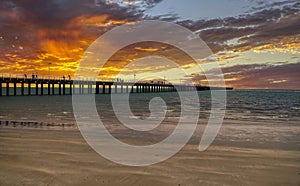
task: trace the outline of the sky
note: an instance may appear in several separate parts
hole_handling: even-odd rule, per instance
[[[0,5],[0,73],[7,74],[25,74],[37,73],[42,76],[48,76],[48,63],[51,63],[51,76],[74,75],[81,59],[88,47],[100,36],[121,25],[130,25],[146,20],[160,20],[177,24],[190,30],[197,35],[205,42],[213,53],[203,60],[209,62],[218,62],[223,72],[226,85],[239,89],[300,89],[300,78],[299,74],[300,66],[300,2],[295,0],[190,0],[56,0],[1,0]],[[100,73],[105,78],[112,77],[126,66],[127,70],[122,77],[132,79],[134,74],[139,77],[156,74],[164,74],[178,82],[184,81],[185,76],[178,73],[176,69],[183,67],[190,71],[194,82],[204,85],[208,83],[203,73],[190,65],[190,58],[177,49],[163,43],[146,42],[128,46],[114,54]],[[142,59],[150,55],[159,56],[173,55],[171,59],[177,61],[181,65],[176,67],[165,65],[160,65]]]

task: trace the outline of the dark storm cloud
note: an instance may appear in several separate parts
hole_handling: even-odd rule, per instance
[[[126,7],[122,7],[115,3],[110,4],[106,4],[106,1],[99,1],[95,2],[94,0],[38,0],[25,0],[27,1],[19,0],[11,0],[10,2],[6,2],[1,4],[10,4],[11,10],[16,9],[15,13],[22,15],[22,20],[33,24],[37,24],[41,27],[58,27],[62,26],[67,23],[69,20],[82,15],[90,16],[107,14],[111,20],[112,19],[121,20],[125,19],[130,20],[134,20],[138,19],[142,15],[136,9],[132,8],[129,11]]]

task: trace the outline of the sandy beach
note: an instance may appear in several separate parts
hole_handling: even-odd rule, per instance
[[[149,166],[141,167],[132,167],[119,165],[105,159],[96,153],[85,141],[78,130],[74,129],[46,129],[36,129],[28,127],[2,127],[0,131],[0,185],[142,185],[174,185],[178,186],[189,185],[300,185],[300,152],[296,140],[293,144],[280,146],[276,141],[260,143],[259,141],[246,143],[247,140],[238,142],[233,142],[234,136],[231,138],[225,135],[232,135],[227,131],[233,131],[234,125],[223,125],[219,135],[214,143],[204,153],[197,150],[199,140],[197,134],[191,139],[189,144],[184,147],[179,153],[164,162]],[[295,131],[296,127],[288,126],[289,131],[285,132]],[[250,128],[247,128],[248,135],[252,135]],[[273,128],[276,136],[276,127]],[[122,136],[119,138],[126,138],[126,136]],[[198,129],[202,130],[203,126]]]
[[[228,0],[212,1],[190,0],[34,0],[0,0],[0,186],[220,186],[300,186],[300,0]]]

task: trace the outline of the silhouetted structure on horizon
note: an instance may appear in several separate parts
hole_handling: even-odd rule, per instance
[[[0,96],[8,96],[12,95],[14,96],[21,95],[19,96],[32,95],[61,95],[84,94],[100,94],[123,93],[140,93],[163,92],[188,91],[192,91],[195,87],[198,91],[214,89],[225,89],[220,87],[195,86],[191,85],[176,85],[176,89],[172,84],[157,83],[151,82],[136,82],[138,83],[120,81],[116,82],[110,81],[97,81],[79,80],[73,81],[70,77],[59,80],[48,79],[28,78],[27,77],[21,78],[0,78]],[[225,88],[228,89],[233,89],[231,88]]]

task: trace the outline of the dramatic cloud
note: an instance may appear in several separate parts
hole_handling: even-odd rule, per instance
[[[299,3],[296,1],[288,1],[291,5],[285,8],[271,9],[265,9],[261,8],[253,14],[248,14],[237,17],[231,17],[223,19],[205,20],[194,21],[188,20],[177,22],[180,24],[190,29],[199,34],[202,39],[205,40],[210,47],[215,53],[226,50],[228,51],[243,52],[254,48],[257,51],[267,49],[284,50],[294,52],[300,49],[300,24]],[[286,2],[281,4],[286,4]]]
[[[224,68],[225,74],[225,79],[235,79],[231,81],[227,81],[228,85],[236,87],[244,88],[275,89],[295,89],[295,87],[299,87],[300,78],[298,69],[300,69],[300,63],[290,64],[274,66],[262,66],[256,65],[248,66],[250,65],[242,66],[238,66],[230,68]]]
[[[94,40],[102,34],[116,25],[131,23],[141,19],[141,13],[133,7],[129,10],[125,7],[122,7],[117,4],[108,4],[104,1],[77,0],[69,1],[61,1],[51,0],[47,1],[37,0],[20,1],[16,0],[0,2],[0,28],[0,39],[1,53],[0,66],[2,71],[10,71],[15,70],[14,73],[25,72],[33,72],[38,71],[45,74],[48,62],[52,63],[53,74],[73,73],[80,58],[85,50],[91,43]]]
[[[255,64],[251,65],[240,65],[224,68],[222,70],[224,74],[224,80],[226,81],[226,85],[230,87],[244,88],[249,89],[295,89],[295,87],[299,87],[300,76],[299,75],[300,63],[289,64],[283,63],[278,65],[259,65]],[[208,85],[207,79],[206,79],[205,75],[201,74],[193,74],[193,81],[198,84],[204,85]],[[212,78],[214,74],[214,70],[212,70],[207,72]]]
[[[248,64],[222,65],[228,85],[237,87],[252,88],[250,71],[263,79],[261,84],[255,84],[259,87],[265,87],[300,88],[295,82],[294,71],[291,66],[298,67],[300,47],[300,4],[297,0],[267,1],[255,1],[256,5],[243,14],[230,17],[224,17],[217,19],[208,18],[197,20],[193,19],[183,20],[176,12],[166,13],[162,12],[160,16],[153,16],[146,12],[162,1],[162,0],[60,0],[2,0],[0,4],[0,69],[2,73],[20,74],[21,73],[37,73],[47,75],[48,63],[51,62],[51,74],[58,76],[73,74],[84,52],[93,41],[104,33],[116,26],[126,24],[132,24],[139,21],[151,19],[175,22],[197,33],[208,45],[212,50],[214,54],[203,61],[208,62],[219,62],[241,60],[246,52],[263,53],[267,51],[293,54],[295,59],[290,58],[293,63],[279,66],[275,64],[267,65]],[[185,68],[192,68],[192,60],[180,51],[167,45],[150,42],[129,46],[115,54],[102,71],[106,76],[117,73],[125,65],[136,59],[150,55],[163,56],[172,56],[172,59]],[[194,76],[195,82],[205,83],[205,78],[200,74]],[[151,70],[146,68],[137,70],[142,73]],[[165,66],[160,66],[153,71],[164,70]],[[288,74],[289,69],[291,71],[289,79]]]
[[[195,65],[195,61],[188,55],[184,52],[170,45],[156,42],[140,42],[126,47],[120,50],[113,55],[108,61],[105,65],[103,69],[101,69],[101,75],[103,76],[108,75],[112,77],[122,70],[124,75],[128,75],[136,73],[152,73],[164,71],[169,70],[171,66],[166,66],[160,61],[156,59],[158,58],[149,59],[148,62],[151,63],[151,66],[157,66],[154,68],[147,68],[147,64],[138,67],[136,66],[132,69],[123,69],[127,65],[131,62],[141,58],[144,58],[150,56],[157,56],[168,59],[176,63],[180,68],[185,69],[191,64]]]

